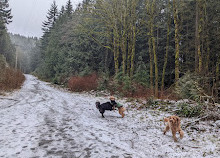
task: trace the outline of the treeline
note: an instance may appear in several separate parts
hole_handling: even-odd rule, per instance
[[[7,27],[5,26],[11,22],[12,22],[11,10],[9,7],[8,0],[4,0],[0,1],[0,94],[2,90],[12,90],[20,87],[24,80],[24,76],[21,72],[16,69],[15,70],[16,60],[16,49],[14,45],[12,43],[10,39],[10,37],[7,31]]]
[[[190,0],[186,1],[178,0],[97,0],[85,0],[73,11],[71,1],[69,0],[66,5],[59,10],[55,2],[55,0],[48,11],[47,20],[43,23],[42,27],[44,34],[41,39],[41,43],[37,49],[40,54],[35,72],[42,78],[58,83],[65,83],[70,76],[82,76],[95,72],[99,74],[100,78],[99,83],[102,88],[108,88],[131,93],[138,90],[137,88],[149,89],[149,92],[157,97],[166,89],[178,81],[180,77],[188,71],[199,77],[199,82],[208,94],[217,95],[219,86],[220,40],[220,1],[208,0]]]
[[[8,32],[7,34],[7,29],[6,25],[12,22],[11,9],[9,7],[8,1],[6,0],[3,1],[0,1],[0,54],[2,59],[2,61],[4,57],[5,59],[10,66],[14,66],[15,62],[15,48],[11,42],[10,39]]]

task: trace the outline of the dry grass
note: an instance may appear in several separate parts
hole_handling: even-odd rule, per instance
[[[98,86],[98,78],[96,74],[95,73],[90,75],[82,77],[77,76],[71,77],[69,81],[68,82],[68,89],[69,87],[71,91],[82,92],[80,91],[85,91],[96,90]]]
[[[10,68],[7,68],[3,70],[0,70],[0,91],[9,91],[20,88],[23,83],[25,79],[25,78],[22,72],[21,71]]]

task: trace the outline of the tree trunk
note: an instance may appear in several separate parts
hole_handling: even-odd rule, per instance
[[[127,58],[126,60],[127,48],[127,34],[128,30],[127,32],[128,27],[126,19],[127,15],[128,17],[127,12],[127,5],[126,1],[122,1],[121,16],[121,20],[122,24],[121,29],[121,43],[122,59],[122,68],[123,74],[125,77],[126,71],[126,62]]]
[[[209,72],[209,68],[210,56],[210,43],[209,36],[208,25],[208,21],[207,8],[206,10],[207,6],[206,7],[207,3],[206,0],[205,1],[205,5],[204,3],[205,7],[204,5],[205,18],[205,22],[206,36],[205,34],[206,42],[206,52],[207,50],[205,65],[205,72],[207,76]]]
[[[157,61],[156,48],[155,41],[155,37],[152,37],[153,50],[154,58],[155,72],[155,97],[158,98],[158,68]]]
[[[199,19],[198,14],[199,16],[198,9],[198,1],[196,1],[196,12],[195,27],[195,72],[197,72],[198,68],[197,64],[198,66],[198,23]]]
[[[164,90],[164,86],[165,74],[167,63],[168,58],[169,46],[169,41],[170,27],[170,0],[169,0],[168,5],[167,9],[168,7],[168,11],[167,15],[168,13],[167,19],[168,17],[167,28],[167,34],[166,49],[166,53],[164,57],[164,63],[163,68],[162,79],[161,88],[161,92],[165,91]]]
[[[150,32],[151,36],[151,39],[153,50],[154,63],[155,69],[155,97],[158,98],[158,68],[157,61],[156,46],[156,41],[154,35],[154,23],[153,23],[155,14],[154,9],[155,11],[155,1],[157,0],[153,0],[151,8],[151,21],[150,19],[151,23],[151,34]]]
[[[119,60],[118,62],[119,55],[118,40],[118,36],[115,30],[114,31],[114,37],[113,38],[114,42],[113,40],[114,50],[114,56],[115,70],[115,74],[118,74],[119,70]]]
[[[148,38],[148,42],[150,61],[150,85],[151,95],[155,94],[154,93],[153,77],[153,60],[152,45],[152,39],[151,28],[152,24],[151,26],[152,21],[151,16],[150,4],[149,0],[147,0],[147,12],[149,16],[148,25],[149,32],[148,33],[149,37]]]
[[[199,61],[198,72],[201,73],[202,69],[202,57],[201,46],[200,42],[202,31],[202,20],[203,22],[202,13],[202,7],[201,0],[197,0],[198,4],[199,8],[198,6],[199,16],[199,20],[200,18],[199,22],[198,35],[198,39],[197,37],[198,41],[198,45],[197,49],[199,50],[197,50]]]
[[[219,69],[220,63],[220,56],[218,56],[218,59],[216,65],[216,81],[218,84],[219,80],[220,72],[219,71],[220,67]]]
[[[131,64],[130,77],[132,77],[134,72],[134,64],[135,50],[136,36],[136,29],[134,25],[132,30],[133,34],[132,43],[131,58]]]
[[[175,82],[176,84],[179,79],[179,35],[178,26],[179,28],[178,23],[178,12],[176,4],[176,0],[173,0],[173,8],[174,16],[175,32]]]

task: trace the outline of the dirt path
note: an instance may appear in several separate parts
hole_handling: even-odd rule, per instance
[[[162,120],[163,117],[169,115],[158,111],[142,111],[130,110],[122,120],[117,112],[107,111],[105,114],[106,118],[103,119],[94,104],[96,100],[103,102],[107,101],[108,98],[95,97],[90,95],[71,93],[54,88],[30,75],[26,75],[26,80],[22,89],[14,93],[10,96],[0,96],[0,157],[18,157],[22,158],[39,157],[63,157],[74,158],[78,157],[87,158],[91,157],[96,158],[126,158],[133,157],[131,158],[180,157],[215,157],[220,155],[220,149],[219,128],[215,127],[206,130],[202,133],[192,130],[186,131],[184,139],[174,144],[170,132],[165,137],[162,133],[164,126]],[[128,104],[124,103],[125,107]]]

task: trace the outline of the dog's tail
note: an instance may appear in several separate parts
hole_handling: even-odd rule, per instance
[[[176,117],[176,122],[178,126],[180,125],[180,121],[181,121],[179,117]]]

